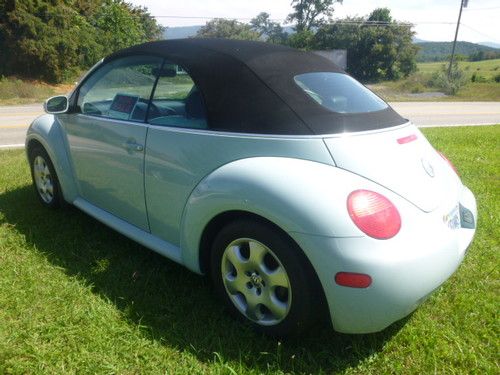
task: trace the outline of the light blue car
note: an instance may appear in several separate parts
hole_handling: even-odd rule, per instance
[[[337,332],[366,333],[379,331],[410,313],[458,268],[474,235],[477,217],[475,197],[461,182],[448,160],[434,149],[416,127],[393,111],[384,101],[323,57],[265,43],[208,39],[191,39],[147,43],[114,53],[92,68],[70,95],[50,98],[44,105],[47,113],[34,121],[27,132],[26,148],[37,194],[42,204],[53,209],[67,202],[136,241],[195,272],[208,275],[229,311],[268,335],[296,335],[327,314]]]

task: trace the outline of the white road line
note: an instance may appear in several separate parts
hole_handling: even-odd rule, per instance
[[[0,145],[0,149],[9,149],[24,148],[25,146],[25,144],[23,143],[19,144],[15,144],[5,145]]]

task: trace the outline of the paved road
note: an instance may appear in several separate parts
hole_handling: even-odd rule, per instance
[[[27,129],[30,123],[37,117],[43,113],[43,107],[40,103],[35,105],[5,106],[0,106],[0,148],[6,148],[9,146],[19,147],[20,146],[24,146],[24,141]]]
[[[406,118],[410,119],[413,123],[421,127],[439,126],[500,124],[500,101],[496,102],[397,102],[391,103],[391,106],[399,113]]]
[[[394,109],[420,127],[434,126],[500,124],[500,102],[398,102],[396,103],[391,103]],[[35,105],[12,106],[4,107],[0,106],[0,148],[19,147],[23,146],[27,127],[36,117],[43,113],[42,105],[37,104]]]

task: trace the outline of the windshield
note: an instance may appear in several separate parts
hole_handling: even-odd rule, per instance
[[[334,112],[341,113],[365,113],[379,111],[387,108],[388,106],[385,102],[360,83],[347,74],[330,72],[316,72],[297,75],[294,79],[298,86],[304,90],[311,98],[324,107]]]

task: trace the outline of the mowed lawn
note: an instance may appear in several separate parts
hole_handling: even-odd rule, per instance
[[[355,336],[338,334],[327,328],[319,328],[300,339],[281,342],[255,334],[247,327],[230,319],[216,301],[207,281],[118,234],[74,208],[58,211],[47,211],[37,202],[31,186],[28,167],[22,150],[0,151],[0,374],[55,374],[78,373],[118,374],[175,373],[195,374],[322,373],[371,374],[399,373],[410,374],[499,373],[498,357],[499,349],[499,255],[500,170],[499,155],[500,125],[496,126],[426,129],[425,133],[436,148],[442,151],[455,163],[464,181],[477,196],[480,215],[477,236],[459,270],[410,317],[377,334]]]

